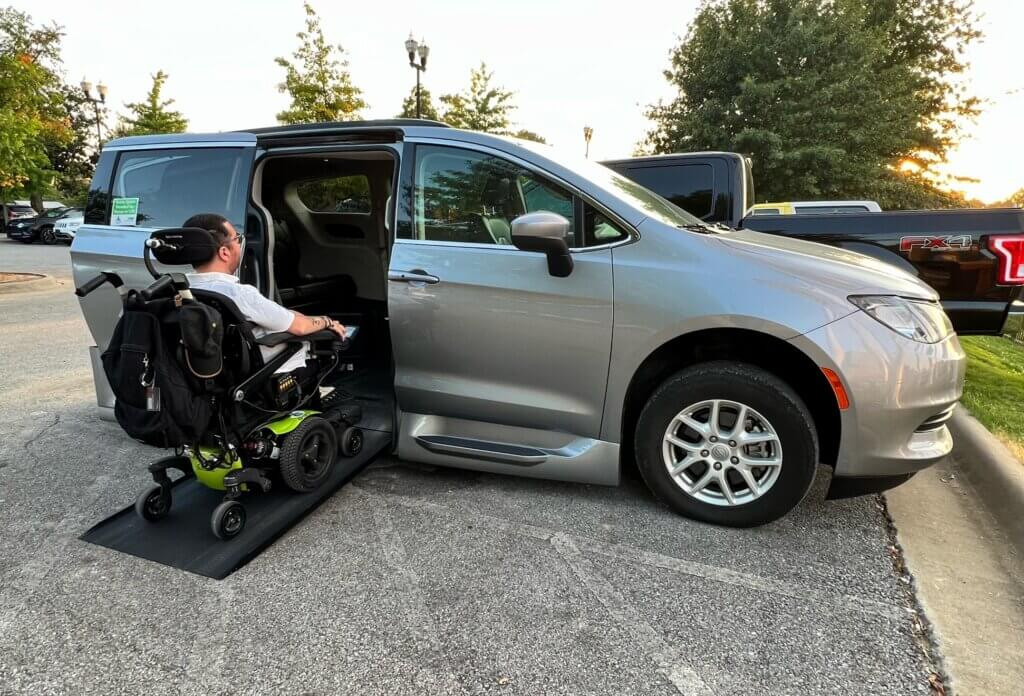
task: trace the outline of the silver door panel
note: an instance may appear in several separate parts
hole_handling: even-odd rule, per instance
[[[600,433],[612,332],[612,291],[611,252],[607,250],[574,255],[575,269],[567,279],[549,276],[544,255],[496,245],[414,244],[397,241],[390,261],[389,310],[396,368],[396,393],[401,410],[595,437]],[[398,279],[400,273],[436,277],[438,282],[418,282],[414,278]]]

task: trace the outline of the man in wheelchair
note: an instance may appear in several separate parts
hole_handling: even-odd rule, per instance
[[[343,340],[347,338],[347,328],[327,316],[307,316],[284,307],[265,297],[253,286],[240,283],[236,273],[243,257],[243,240],[228,220],[221,215],[208,213],[193,216],[183,223],[183,228],[197,228],[207,230],[218,246],[206,262],[193,262],[194,272],[186,275],[190,288],[215,292],[231,299],[253,327],[253,334],[258,339],[270,333],[286,332],[295,336],[306,336],[324,330],[334,331]],[[316,371],[316,366],[307,365],[311,358],[307,342],[302,350],[291,357],[278,369],[277,373],[296,372],[297,379]],[[265,362],[283,350],[284,346],[265,346],[260,348]]]
[[[121,293],[124,309],[102,361],[115,399],[116,420],[129,435],[152,445],[175,448],[175,454],[148,465],[155,484],[137,497],[135,512],[152,523],[170,512],[172,483],[167,469],[175,469],[213,489],[226,491],[223,502],[211,513],[211,530],[221,540],[238,536],[245,524],[246,511],[237,498],[253,489],[270,490],[274,477],[296,493],[311,493],[329,480],[339,453],[351,457],[362,448],[359,407],[342,403],[323,409],[319,387],[337,366],[353,331],[325,317],[306,317],[267,300],[254,287],[239,284],[234,274],[242,257],[241,240],[228,221],[220,216],[200,215],[189,219],[184,228],[155,231],[145,243],[144,262],[156,280],[145,290],[125,290],[117,274],[103,273],[76,290],[81,297],[108,281]],[[156,273],[150,255],[165,265],[192,265],[195,273]]]

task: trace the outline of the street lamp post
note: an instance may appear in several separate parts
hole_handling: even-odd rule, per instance
[[[93,104],[96,118],[97,136],[97,156],[102,146],[101,122],[100,113],[100,103],[105,104],[108,88],[101,82],[96,85],[96,89],[98,96],[98,100],[91,95],[92,83],[83,78],[80,85],[87,99]]]
[[[583,131],[586,146],[585,153],[585,158],[589,158],[589,146],[592,136],[593,132],[593,128],[589,126],[584,126]]]
[[[426,69],[427,59],[429,52],[429,48],[422,38],[418,43],[414,38],[411,31],[409,37],[404,43],[408,56],[410,66],[416,70],[416,118],[421,118],[420,75]],[[417,53],[419,57],[419,63],[416,62]]]

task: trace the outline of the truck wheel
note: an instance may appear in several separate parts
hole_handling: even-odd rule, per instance
[[[812,484],[818,459],[818,443],[812,417],[798,395],[785,383],[764,370],[748,364],[719,361],[695,365],[672,375],[653,393],[642,411],[635,430],[635,452],[639,471],[653,494],[679,514],[705,522],[736,527],[763,525],[786,514],[802,500]]]
[[[57,240],[52,226],[47,226],[40,229],[39,235],[42,242],[47,245],[55,244]]]

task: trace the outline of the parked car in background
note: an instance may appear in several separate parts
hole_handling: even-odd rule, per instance
[[[40,241],[46,244],[54,244],[57,240],[54,230],[55,222],[72,209],[68,207],[48,209],[38,216],[16,220],[9,225],[8,238],[27,243]]]
[[[720,223],[736,229],[742,228],[826,244],[873,257],[912,274],[935,288],[958,334],[999,334],[1024,319],[1024,210],[1017,208],[825,213],[796,210],[793,215],[776,214],[746,215],[754,205],[754,183],[750,161],[735,152],[699,152],[617,160],[603,163],[708,223]]]
[[[84,208],[71,208],[54,223],[54,235],[57,241],[63,242],[70,245],[73,241],[79,226],[83,223],[84,217]]]
[[[380,329],[361,333],[367,361],[358,365],[364,397],[378,404],[375,429],[393,434],[394,453],[409,461],[508,474],[615,485],[623,463],[635,461],[654,494],[681,514],[720,524],[749,526],[777,519],[804,498],[821,462],[833,467],[830,496],[856,495],[891,487],[949,454],[953,442],[946,424],[962,391],[965,356],[933,289],[917,278],[871,258],[818,244],[707,224],[605,167],[545,145],[454,129],[423,120],[286,126],[232,133],[141,136],[105,143],[70,257],[79,288],[102,272],[116,272],[126,288],[143,289],[153,281],[144,263],[144,244],[154,229],[176,227],[197,211],[223,214],[245,238],[239,277],[288,307],[315,314],[349,313],[351,324]],[[109,288],[81,298],[81,309],[96,344],[90,348],[99,405],[109,412],[115,403],[98,355],[109,342],[123,304]],[[361,211],[339,210],[329,196],[358,182],[369,192]]]
[[[0,228],[6,235],[10,223],[17,220],[34,217],[38,214],[27,202],[16,201],[9,203],[5,203],[0,206]]]
[[[818,214],[830,214],[876,212],[881,212],[881,208],[876,201],[854,201],[802,201],[753,204],[747,214],[752,216],[767,215]]]

